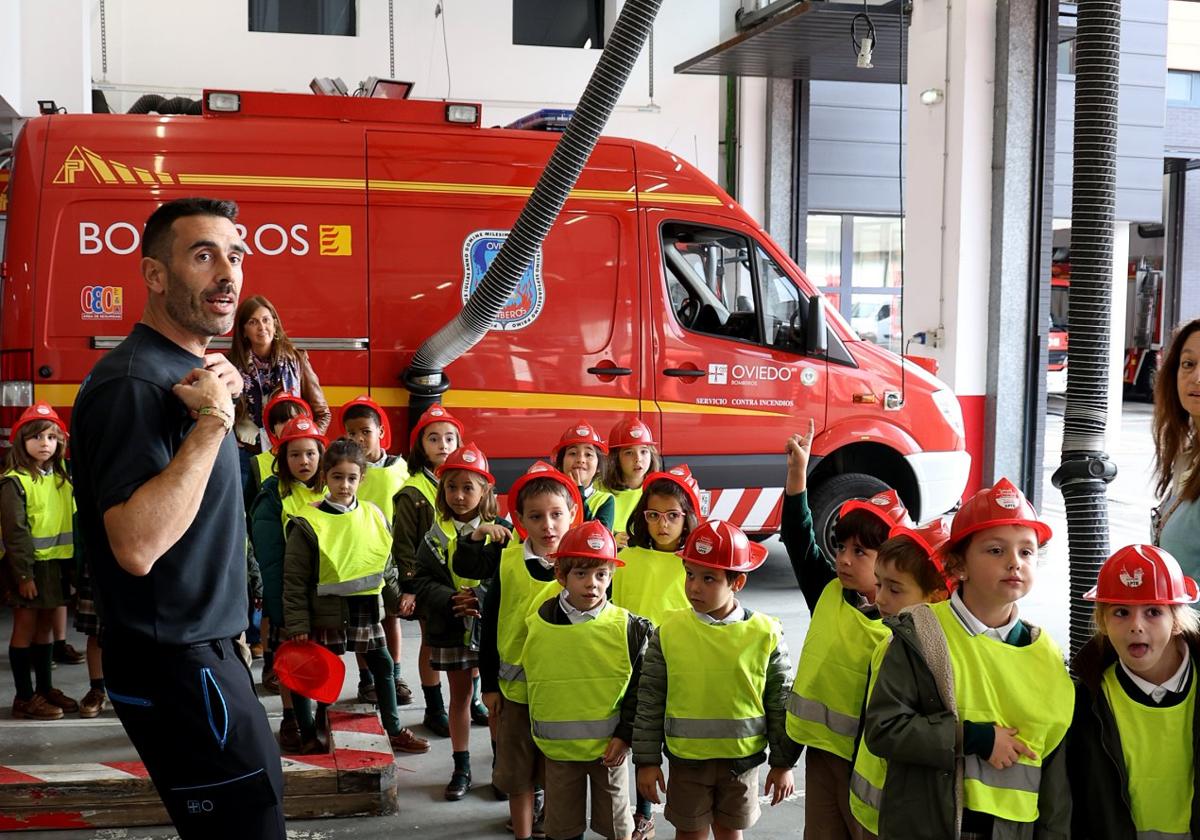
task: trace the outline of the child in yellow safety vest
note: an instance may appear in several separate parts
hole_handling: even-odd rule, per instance
[[[591,830],[610,840],[629,840],[634,827],[629,808],[629,776],[625,759],[632,741],[641,661],[651,629],[649,621],[607,601],[606,593],[614,569],[620,566],[613,537],[602,523],[592,520],[567,532],[554,555],[556,580],[564,589],[541,603],[527,620],[527,636],[521,658],[526,676],[533,739],[545,757],[545,835],[551,838],[582,838],[588,827],[588,802],[591,798]]]
[[[944,567],[938,553],[950,537],[950,520],[940,516],[920,528],[897,526],[891,530],[888,540],[880,546],[876,556],[875,573],[877,583],[876,604],[882,618],[887,619],[918,603],[936,603],[946,600],[953,587],[946,577]],[[878,812],[887,767],[886,762],[872,754],[860,737],[856,743],[850,784],[850,810],[862,829],[858,840],[874,840],[878,833]],[[867,694],[869,700],[874,677],[890,642],[890,636],[879,643],[872,655]]]
[[[8,654],[16,689],[12,710],[13,719],[58,720],[67,712],[79,712],[79,703],[52,686],[53,648],[53,621],[56,609],[67,602],[70,571],[74,562],[73,518],[75,503],[64,460],[67,437],[66,426],[50,405],[39,401],[24,411],[12,428],[4,474],[0,484],[0,536],[3,540],[3,587],[15,612]]]
[[[1072,666],[1078,679],[1075,713],[1068,738],[1067,755],[1074,807],[1071,836],[1099,840],[1126,838],[1190,838],[1200,836],[1200,759],[1196,664],[1200,658],[1200,619],[1192,606],[1200,599],[1196,580],[1184,576],[1174,556],[1151,545],[1130,545],[1115,552],[1101,568],[1096,586],[1082,597],[1095,602],[1096,635],[1077,653]]]
[[[281,392],[271,399],[263,409],[264,424],[270,446],[267,450],[258,453],[250,459],[249,474],[245,489],[245,501],[248,512],[265,480],[276,473],[274,467],[279,438],[285,425],[293,418],[300,416],[312,417],[312,410],[306,401],[299,397],[286,392]]]
[[[1071,802],[1063,744],[1072,717],[1074,693],[1060,650],[1047,633],[1019,618],[1017,603],[1033,587],[1038,550],[1052,534],[1017,488],[1005,478],[992,487],[979,491],[957,511],[942,559],[958,585],[949,600],[930,605],[919,604],[886,621],[894,636],[878,667],[865,718],[864,741],[871,753],[888,762],[879,808],[879,835],[886,838],[1021,838],[1070,836]]]
[[[299,415],[287,422],[275,436],[275,474],[266,478],[250,510],[249,537],[259,564],[263,584],[263,614],[269,630],[264,658],[264,673],[283,639],[283,572],[286,537],[284,529],[289,520],[307,506],[324,498],[324,489],[321,483],[321,462],[327,443],[311,416]],[[282,697],[283,715],[278,736],[281,749],[285,754],[298,754],[303,746],[290,691],[276,679],[268,683],[264,675],[264,686],[273,686]]]
[[[377,680],[380,717],[394,750],[412,753],[428,752],[429,743],[400,726],[392,680],[393,666],[380,621],[382,610],[380,594],[386,583],[395,586],[394,569],[390,568],[390,528],[380,509],[370,502],[356,499],[357,489],[366,466],[364,454],[355,442],[340,438],[328,447],[322,460],[322,481],[326,489],[324,499],[302,507],[289,522],[284,562],[283,600],[285,628],[288,639],[316,641],[340,656],[348,651],[363,653]],[[311,700],[293,692],[297,722],[301,732],[303,753],[319,751]]]
[[[670,612],[652,634],[643,660],[633,746],[638,791],[651,802],[659,803],[659,791],[666,792],[665,815],[681,840],[705,840],[711,831],[718,840],[731,840],[756,823],[759,816],[758,765],[769,759],[765,790],[774,806],[794,793],[793,771],[797,751],[786,735],[784,703],[791,677],[790,660],[779,620],[743,607],[735,596],[746,584],[747,574],[762,565],[768,551],[726,521],[708,521],[692,531],[681,554],[691,608]],[[664,743],[669,762],[668,780],[665,784],[661,765]]]
[[[625,418],[613,426],[608,438],[609,454],[597,488],[612,495],[614,506],[613,531],[619,549],[628,543],[628,522],[641,497],[646,477],[662,470],[662,463],[652,431],[645,423],[636,418]]]
[[[448,535],[439,527],[430,528],[418,549],[412,585],[424,618],[424,641],[431,649],[431,665],[435,671],[446,672],[450,690],[449,725],[454,770],[443,794],[448,801],[461,800],[472,787],[469,746],[473,693],[478,677],[479,625],[477,621],[484,585],[480,580],[458,576],[451,564],[459,539],[469,537],[481,525],[493,524],[506,529],[510,524],[499,518],[494,483],[485,455],[473,444],[469,443],[452,452],[435,471],[438,481],[435,505],[438,520],[450,523],[453,531]]]
[[[484,701],[496,726],[494,789],[508,796],[515,840],[532,837],[535,817],[534,797],[542,757],[531,736],[526,678],[521,658],[526,636],[526,618],[547,598],[562,590],[555,577],[552,556],[568,529],[582,521],[582,504],[575,481],[541,460],[513,483],[508,495],[520,540],[511,539],[508,530],[496,524],[480,524],[471,535],[459,538],[452,562],[453,572],[462,578],[489,580],[481,614],[479,666]]]
[[[392,441],[390,424],[384,409],[367,395],[361,395],[339,408],[338,422],[344,436],[358,444],[363,451],[367,464],[358,492],[359,498],[377,505],[391,525],[394,515],[394,498],[409,475],[404,459],[386,452]],[[403,706],[411,701],[411,694],[400,675],[400,659],[402,651],[402,640],[399,623],[400,604],[390,589],[385,589],[384,614],[382,621],[388,648],[394,664],[394,680],[398,703]],[[359,700],[375,702],[374,679],[361,654],[356,657],[359,668]]]
[[[859,731],[871,653],[888,634],[880,621],[876,598],[875,560],[877,552],[894,526],[913,524],[895,490],[886,490],[866,500],[849,500],[841,506],[834,530],[836,554],[832,568],[818,546],[807,501],[806,477],[814,431],[812,422],[807,433],[794,435],[787,442],[788,468],[780,532],[811,617],[788,705],[787,732],[793,741],[808,748],[805,757],[805,836],[850,839],[859,830],[849,808],[849,784],[854,747]]]
[[[425,640],[424,620],[420,618],[423,608],[417,603],[412,579],[416,571],[418,548],[431,529],[438,528],[448,537],[454,529],[449,521],[437,515],[436,500],[438,481],[435,471],[463,443],[464,425],[441,405],[435,404],[424,411],[411,430],[407,464],[409,475],[396,495],[393,522],[393,558],[399,574],[401,596],[394,610],[400,618],[417,619],[421,624],[422,641],[418,655],[418,672],[425,704],[423,726],[438,737],[450,737],[449,721],[442,692],[440,675],[430,664],[431,649]],[[486,712],[477,696],[472,705],[472,719],[482,724],[486,721]],[[411,692],[397,672],[396,686],[398,695],[411,697]]]
[[[579,419],[563,433],[553,452],[554,467],[575,480],[584,505],[583,516],[586,521],[599,520],[612,532],[614,524],[615,504],[612,493],[604,488],[599,478],[604,473],[608,445],[591,424]]]

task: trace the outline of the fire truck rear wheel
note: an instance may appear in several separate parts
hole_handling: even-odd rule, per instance
[[[809,504],[813,519],[815,535],[820,546],[829,558],[833,558],[836,552],[834,536],[834,527],[838,519],[838,511],[845,502],[854,499],[866,499],[888,489],[888,485],[879,479],[863,473],[846,473],[833,476],[812,489],[809,494]]]

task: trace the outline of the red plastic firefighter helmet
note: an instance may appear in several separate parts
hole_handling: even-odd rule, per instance
[[[620,421],[610,431],[608,439],[608,446],[610,451],[614,451],[620,448],[638,446],[657,446],[650,428],[638,418],[628,418]]]
[[[739,528],[728,522],[720,520],[709,520],[699,525],[688,537],[684,549],[678,553],[685,562],[716,569],[743,573],[755,570],[765,561],[768,551],[763,545],[751,541]]]
[[[419,443],[423,430],[433,424],[443,422],[453,425],[457,431],[460,442],[465,434],[465,426],[439,403],[427,408],[417,421],[410,434],[410,452],[416,449]]]
[[[614,538],[605,525],[598,520],[591,520],[571,529],[561,539],[557,551],[549,555],[548,559],[558,559],[569,557],[595,559],[613,563],[617,566],[625,566],[624,562],[617,558],[617,549]]]
[[[954,592],[958,582],[955,576],[947,574],[941,555],[941,551],[949,541],[951,530],[950,517],[942,516],[918,527],[899,525],[893,526],[889,533],[889,539],[899,536],[906,536],[922,548],[946,583],[948,592]]]
[[[522,489],[531,481],[542,478],[553,480],[566,487],[575,508],[575,514],[572,523],[572,527],[577,526],[584,521],[583,503],[577,486],[571,478],[544,461],[538,460],[526,472],[515,480],[509,490],[507,496],[509,510],[515,514],[517,507],[517,500]],[[515,524],[518,535],[522,539],[526,539],[527,533],[518,520]]]
[[[435,469],[435,476],[440,479],[446,471],[455,470],[462,470],[475,473],[481,476],[490,484],[495,484],[495,479],[490,472],[487,459],[474,443],[467,443],[448,455],[445,461]]]
[[[555,447],[552,453],[556,460],[561,451],[570,446],[584,444],[592,444],[601,454],[608,454],[609,446],[592,425],[585,421],[579,420],[566,430]]]
[[[1192,604],[1200,600],[1200,591],[1195,580],[1184,575],[1177,561],[1170,553],[1152,545],[1134,544],[1118,549],[1100,569],[1097,584],[1082,597],[1087,600],[1109,603],[1153,605]]]
[[[55,410],[47,403],[43,401],[37,401],[23,412],[12,427],[10,434],[10,443],[15,443],[18,439],[19,430],[26,424],[37,421],[48,421],[57,426],[64,436],[64,438],[68,436],[68,430],[65,424]]]
[[[905,506],[894,489],[889,489],[866,499],[853,499],[844,503],[839,510],[839,518],[844,517],[849,513],[856,510],[863,510],[877,517],[890,529],[897,526],[916,527],[909,515]]]
[[[338,700],[345,676],[345,666],[343,660],[324,647],[312,641],[287,641],[280,645],[275,654],[274,667],[281,683],[292,691],[326,704],[333,704]]]
[[[1035,531],[1039,544],[1044,544],[1052,537],[1050,526],[1040,520],[1036,511],[1016,486],[1006,478],[1001,478],[993,487],[982,489],[964,503],[953,518],[950,541],[956,545],[972,534],[993,527],[1012,525],[1028,526]]]
[[[686,464],[681,464],[662,471],[651,473],[645,477],[642,485],[644,490],[650,488],[653,483],[661,480],[673,483],[682,489],[687,496],[692,506],[693,512],[698,518],[701,514],[701,507],[699,495],[700,487]]]
[[[391,428],[386,412],[377,402],[367,395],[361,395],[341,406],[338,413],[338,425],[343,436],[346,436],[345,418],[349,409],[356,406],[361,406],[369,408],[375,412],[380,419],[381,428],[380,439],[380,448],[386,452],[391,447]]]
[[[268,419],[273,409],[279,405],[289,403],[296,404],[300,409],[300,416],[312,417],[313,413],[308,403],[300,397],[287,392],[281,392],[270,399],[264,407],[262,413],[263,424],[273,451],[280,441],[274,433],[273,428]]]
[[[277,454],[283,444],[293,440],[310,439],[317,441],[324,447],[328,445],[328,440],[319,430],[315,422],[311,416],[300,415],[292,418],[285,424],[273,447],[273,451]]]

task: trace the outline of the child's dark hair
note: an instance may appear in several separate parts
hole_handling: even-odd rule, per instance
[[[283,424],[295,417],[305,414],[304,407],[293,400],[283,400],[272,405],[266,419],[266,426],[273,431],[277,425]]]
[[[406,459],[407,468],[410,475],[416,475],[423,470],[432,470],[434,465],[427,455],[424,449],[423,437],[430,426],[426,426],[416,440],[415,444],[407,454]],[[460,446],[462,441],[456,427],[455,432]]]
[[[362,404],[356,404],[347,408],[342,418],[343,425],[351,420],[362,419],[368,419],[372,421],[378,429],[383,429],[382,419],[379,413],[370,406]]]
[[[626,525],[630,546],[651,549],[655,548],[650,528],[645,516],[648,506],[649,498],[653,495],[669,497],[678,503],[684,514],[684,523],[679,545],[684,546],[688,536],[698,523],[698,517],[687,494],[676,482],[666,479],[658,479],[643,488],[642,494]]]
[[[532,479],[522,487],[516,498],[514,507],[518,514],[523,514],[524,503],[528,499],[538,495],[547,494],[560,496],[566,503],[569,508],[575,506],[575,500],[567,487],[560,481],[552,478],[544,477]]]
[[[326,473],[338,464],[347,461],[356,464],[360,470],[360,475],[366,471],[367,465],[365,454],[358,444],[347,438],[339,438],[331,443],[325,452],[321,462],[321,474]]]
[[[615,562],[594,557],[565,556],[556,558],[555,563],[556,574],[565,576],[575,569],[592,569],[604,566],[610,566],[610,572],[615,571]]]
[[[40,481],[42,477],[36,462],[26,451],[25,441],[52,427],[60,432],[60,439],[55,451],[48,461],[48,465],[51,471],[57,478],[57,486],[61,487],[68,479],[64,457],[66,437],[55,423],[48,420],[33,420],[21,426],[18,433],[18,438],[9,448],[5,462],[5,472],[12,471],[26,472],[34,481]]]
[[[573,444],[566,446],[559,450],[555,456],[554,463],[555,468],[562,472],[566,472],[563,467],[567,450],[575,446],[591,446],[596,453],[597,463],[595,474],[593,476],[593,483],[602,476],[606,474],[608,460],[598,447],[593,444],[587,443],[582,444]]]
[[[926,596],[931,596],[939,592],[948,593],[948,586],[945,578],[933,562],[925,548],[908,536],[902,534],[887,540],[879,547],[876,558],[876,566],[887,564],[897,571],[911,575]]]
[[[843,544],[851,538],[855,539],[862,548],[877,551],[888,538],[889,527],[880,517],[861,509],[856,509],[839,518],[834,527],[834,539],[837,544]]]
[[[273,470],[278,479],[278,491],[281,498],[290,496],[294,483],[302,483],[311,490],[316,490],[321,482],[322,464],[325,448],[323,443],[314,437],[313,441],[317,447],[318,453],[318,469],[308,481],[302,481],[291,472],[287,457],[288,446],[292,443],[298,441],[288,440],[280,444],[273,466]]]
[[[616,491],[634,489],[627,484],[621,469],[619,453],[622,448],[636,448],[631,446],[610,450],[609,456],[605,459],[602,474],[602,480],[607,490]],[[646,446],[651,452],[651,461],[647,474],[662,471],[662,459],[656,447],[648,444],[637,444],[637,446]],[[598,473],[602,472],[598,468]]]
[[[439,516],[446,520],[453,520],[456,515],[449,506],[446,500],[446,478],[452,474],[459,473],[468,476],[471,480],[479,482],[482,487],[480,501],[475,512],[483,523],[492,522],[496,520],[499,514],[499,508],[493,486],[484,479],[480,474],[470,470],[460,470],[448,469],[440,476],[435,497],[435,508]]]

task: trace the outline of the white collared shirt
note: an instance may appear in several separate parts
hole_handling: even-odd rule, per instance
[[[455,519],[455,527],[458,535],[462,537],[470,535],[481,523],[481,518],[478,516],[467,522],[460,522]]]
[[[328,504],[340,513],[345,513],[353,511],[358,507],[358,501],[356,497],[350,505],[343,505],[334,501],[327,495],[324,498],[324,502]]]
[[[1191,667],[1191,661],[1190,652],[1185,642],[1181,639],[1175,639],[1176,643],[1183,655],[1183,660],[1175,673],[1168,679],[1161,684],[1156,685],[1137,675],[1121,661],[1120,666],[1137,688],[1147,695],[1156,703],[1161,703],[1164,697],[1169,693],[1181,693],[1186,686]]]
[[[536,554],[533,550],[531,540],[527,540],[523,543],[524,557],[525,560],[535,560],[544,568],[548,570],[554,568],[554,563]]]
[[[576,608],[570,604],[568,597],[568,592],[564,589],[558,596],[559,604],[573,626],[588,621],[595,620],[599,615],[609,604],[606,599],[593,609],[584,611]]]
[[[380,457],[377,461],[367,461],[368,466],[373,467],[377,467],[381,468],[385,466],[388,455],[386,452],[383,452]]]
[[[718,619],[708,614],[694,610],[697,617],[702,621],[708,624],[715,625],[725,625],[734,624],[745,620],[745,610],[740,604],[735,601],[735,607],[724,619]]]
[[[953,612],[965,629],[972,635],[983,635],[1004,643],[1017,625],[1019,620],[1019,614],[1017,604],[1013,603],[1010,619],[1006,624],[999,627],[989,627],[977,618],[965,605],[960,595],[960,591],[956,590],[952,595],[950,601]]]

